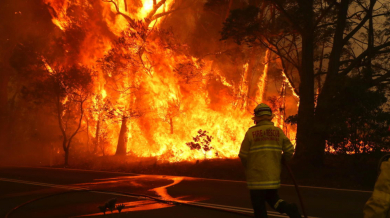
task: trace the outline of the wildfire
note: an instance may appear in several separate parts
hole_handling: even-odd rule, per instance
[[[264,70],[254,85],[255,89],[249,87],[252,78],[248,78],[249,72],[257,69],[248,66],[248,62],[239,66],[241,73],[240,77],[227,76],[223,69],[214,69],[213,60],[195,58],[181,52],[175,52],[173,46],[185,51],[185,46],[179,43],[172,45],[165,44],[162,38],[156,32],[153,36],[152,29],[158,29],[161,22],[156,24],[152,22],[146,27],[134,22],[143,21],[151,15],[168,12],[174,3],[167,0],[144,0],[137,10],[130,9],[129,1],[105,1],[98,2],[104,11],[104,21],[113,35],[120,36],[131,26],[132,30],[123,37],[125,41],[122,46],[115,45],[114,41],[104,36],[94,37],[93,32],[86,36],[86,40],[91,39],[82,50],[82,62],[97,68],[97,74],[94,83],[95,94],[88,103],[88,114],[89,136],[94,138],[94,151],[101,154],[114,154],[117,150],[118,141],[123,140],[127,153],[142,157],[154,156],[166,161],[178,161],[209,158],[235,158],[246,131],[252,124],[249,101],[252,96],[258,104],[263,101],[270,61],[270,50],[266,51],[264,59]],[[71,21],[66,12],[70,3],[66,1],[46,0],[53,8],[52,22],[65,32]],[[277,114],[278,126],[284,127],[284,114]],[[98,57],[111,55],[110,57],[96,65]],[[199,145],[195,150],[186,144],[192,142]],[[145,33],[135,32],[137,28],[150,32]],[[122,56],[115,56],[112,51],[121,52]],[[48,71],[52,72],[50,66],[44,61]],[[249,95],[250,90],[256,90],[253,96]],[[106,63],[113,60],[118,62]],[[89,8],[94,6],[84,6]]]
[[[294,97],[297,97],[295,98],[299,99],[299,95],[297,94],[295,90],[291,84],[291,83],[285,74],[285,72],[282,72],[282,76],[284,77],[284,82],[288,85],[292,92]]]
[[[257,102],[263,102],[263,94],[265,90],[267,74],[268,72],[268,68],[270,60],[270,53],[268,48],[266,51],[264,63],[264,68],[263,73],[260,80],[259,79],[258,85],[259,89],[258,90],[258,95]]]
[[[143,1],[142,5],[143,5],[141,9],[139,11],[137,15],[139,16],[137,17],[143,18],[147,17],[148,13],[153,9],[153,0],[149,0],[151,1]]]
[[[44,64],[46,69],[50,75],[53,75],[55,73],[51,66],[47,63],[46,59],[42,56],[42,61]]]

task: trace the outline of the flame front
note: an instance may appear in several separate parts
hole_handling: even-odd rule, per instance
[[[79,26],[85,27],[86,23],[91,27],[81,45],[82,49],[78,55],[78,63],[92,67],[97,71],[94,82],[95,94],[88,103],[87,121],[89,126],[88,134],[95,139],[92,146],[95,152],[101,154],[115,154],[120,143],[124,144],[127,153],[141,157],[158,157],[159,159],[173,162],[209,158],[237,158],[239,147],[247,129],[252,125],[251,114],[254,104],[263,102],[270,59],[270,50],[265,52],[260,76],[253,76],[256,69],[252,60],[240,66],[240,76],[228,75],[224,68],[216,66],[215,60],[191,56],[186,52],[187,46],[178,42],[167,43],[166,38],[173,37],[169,32],[160,31],[162,20],[172,12],[180,9],[173,0],[145,0],[137,4],[131,0],[119,1],[113,0],[95,1],[94,5],[80,1],[44,0],[52,9],[52,22],[63,31]],[[276,125],[286,130],[284,120],[284,114],[276,113]],[[76,18],[69,14],[75,5],[86,12],[79,12],[80,17]],[[190,141],[201,145],[201,149],[194,149],[189,146]],[[93,8],[99,8],[101,16],[93,17],[89,11],[98,12]],[[103,21],[108,25],[108,29],[98,28],[98,24]],[[289,128],[291,138],[295,137],[295,128]],[[250,85],[254,78],[258,78],[255,85]],[[50,72],[52,71],[49,65],[45,62]],[[283,82],[284,90],[287,82]],[[285,103],[285,93],[283,97]]]

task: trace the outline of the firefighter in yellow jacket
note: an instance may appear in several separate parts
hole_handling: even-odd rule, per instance
[[[281,213],[285,213],[292,218],[301,218],[296,204],[290,204],[279,198],[277,189],[280,187],[280,178],[282,158],[286,161],[290,160],[293,156],[294,148],[289,140],[280,128],[274,126],[272,121],[273,116],[271,108],[267,105],[263,103],[257,106],[254,110],[254,115],[253,119],[256,125],[249,128],[241,145],[239,156],[245,168],[246,173],[247,185],[250,190],[251,200],[254,212],[256,218],[267,218],[267,214],[265,202],[267,202],[272,208]]]
[[[373,192],[371,197],[366,203],[363,211],[364,213],[364,218],[390,218],[390,159],[389,161],[390,155],[387,155],[381,158],[380,165],[380,173],[375,184]]]

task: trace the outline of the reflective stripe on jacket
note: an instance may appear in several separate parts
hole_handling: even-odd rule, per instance
[[[390,206],[390,161],[384,161],[381,165],[381,172],[375,184],[373,193],[369,200],[366,203],[364,209],[364,218],[390,218],[389,212]]]
[[[280,187],[281,160],[283,151],[283,156],[287,161],[291,159],[294,149],[289,139],[288,139],[280,128],[274,126],[273,122],[267,121],[260,121],[253,127],[249,128],[241,145],[239,156],[245,168],[247,183],[249,189],[276,189]]]

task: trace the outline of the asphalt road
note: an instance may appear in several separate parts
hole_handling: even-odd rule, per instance
[[[204,218],[213,217],[247,217],[253,213],[245,182],[169,176],[132,174],[81,170],[29,167],[0,166],[0,217],[5,217],[7,213],[17,206],[22,206],[11,213],[9,217],[126,217],[200,217]],[[365,203],[370,196],[372,192],[353,190],[347,190],[311,187],[300,187],[307,213],[310,217],[333,218],[356,218],[363,217],[362,209]],[[125,208],[119,214],[117,210],[112,213],[108,211],[105,216],[97,209],[111,198],[117,198],[116,204],[124,204]],[[294,187],[289,185],[282,185],[279,192],[280,197],[289,202],[299,203]],[[170,204],[139,196],[146,195],[170,201]],[[269,209],[269,217],[287,217]],[[181,202],[186,205],[172,203]],[[226,213],[220,209],[231,211]],[[129,197],[128,192],[134,195]]]

